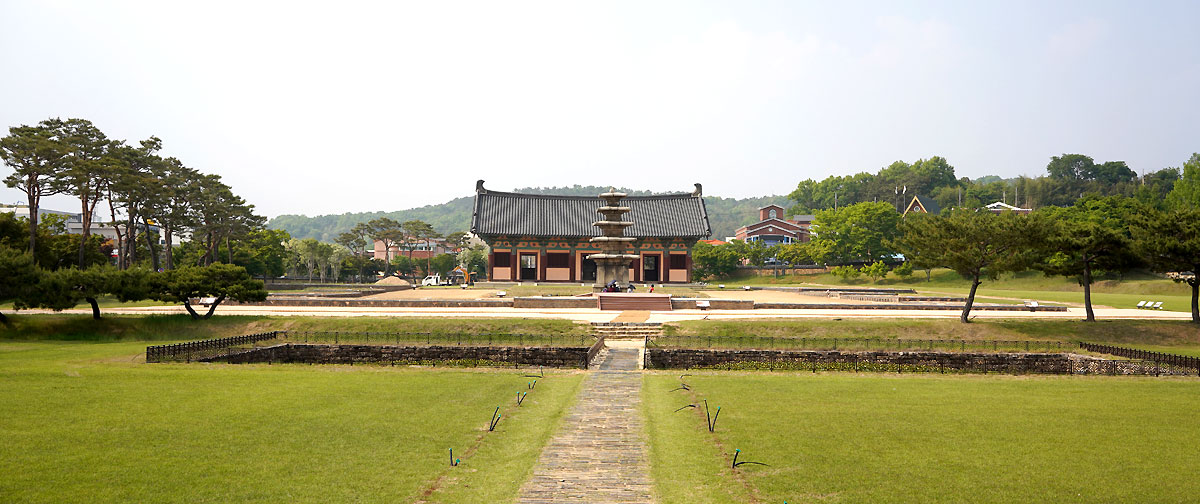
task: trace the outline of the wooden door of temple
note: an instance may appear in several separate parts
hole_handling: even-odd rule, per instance
[[[645,255],[643,258],[643,271],[642,280],[645,282],[660,282],[660,278],[661,256],[656,254],[651,255]]]
[[[583,259],[581,267],[581,281],[586,282],[595,282],[597,278],[597,266],[595,261],[590,259]]]
[[[520,253],[519,266],[520,270],[519,275],[519,280],[538,280],[537,257],[537,253]]]

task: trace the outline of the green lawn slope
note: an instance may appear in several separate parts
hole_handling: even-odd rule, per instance
[[[1200,406],[1200,382],[1193,378],[932,376],[737,373],[723,372],[684,377],[693,390],[671,392],[679,383],[678,373],[647,375],[644,396],[656,489],[660,503],[829,502],[926,503],[1093,502],[1126,503],[1192,501],[1200,488],[1191,468],[1200,466],[1200,454],[1194,448],[1194,415]],[[722,410],[714,433],[708,433],[702,409],[673,410],[703,399]],[[738,448],[740,460],[770,464],[729,467]]]
[[[727,285],[792,286],[810,286],[911,288],[923,295],[945,295],[966,296],[971,284],[952,271],[938,268],[932,272],[928,282],[923,271],[918,270],[908,279],[892,277],[873,283],[868,279],[843,280],[830,274],[771,276],[768,271],[765,276],[749,275],[721,281]],[[1174,311],[1190,311],[1190,290],[1187,285],[1149,274],[1135,272],[1127,274],[1121,279],[1106,279],[1095,282],[1092,287],[1093,305],[1120,308],[1134,308],[1138,301],[1164,301],[1163,309]],[[1029,271],[1001,276],[997,281],[984,281],[976,294],[984,301],[993,301],[982,298],[1011,298],[1017,300],[1034,300],[1083,306],[1083,289],[1074,278],[1048,277],[1039,272]]]
[[[527,390],[528,379],[521,372],[394,368],[367,366],[140,364],[143,342],[107,343],[0,341],[0,410],[5,414],[0,430],[0,500],[8,502],[411,502],[422,500],[457,503],[511,501],[530,472],[539,451],[577,393],[582,373],[549,371],[519,409],[515,404],[515,392]],[[487,432],[488,420],[497,405],[504,415],[495,432]],[[459,467],[449,467],[449,447],[463,460]]]

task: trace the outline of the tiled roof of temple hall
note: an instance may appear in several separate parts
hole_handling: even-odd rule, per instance
[[[499,235],[571,238],[600,236],[600,230],[592,224],[603,218],[597,211],[605,202],[596,196],[577,196],[526,194],[491,191],[483,188],[483,180],[477,183],[471,231],[478,235]],[[625,230],[625,236],[641,238],[700,238],[712,235],[699,184],[695,192],[644,196],[629,196],[621,200],[621,205],[631,208],[624,218],[635,223]]]

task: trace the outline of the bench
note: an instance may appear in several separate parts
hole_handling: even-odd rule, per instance
[[[701,310],[707,310],[710,306],[710,302],[706,300],[697,300],[696,303],[696,307]]]
[[[1142,309],[1146,307],[1146,305],[1151,304],[1150,302],[1146,301],[1139,301],[1136,306],[1137,309]]]
[[[1024,304],[1025,307],[1030,309],[1030,311],[1034,311],[1040,306],[1038,301],[1025,301]]]

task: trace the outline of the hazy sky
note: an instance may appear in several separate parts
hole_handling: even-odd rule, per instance
[[[155,134],[164,140],[164,152],[201,171],[218,173],[265,215],[403,209],[470,195],[481,177],[492,189],[575,184],[615,185],[660,191],[684,191],[701,181],[707,194],[738,197],[788,193],[800,179],[877,170],[893,161],[945,155],[961,176],[1041,174],[1051,155],[1080,151],[1101,161],[1124,160],[1138,172],[1179,165],[1200,147],[1200,2],[757,2],[385,2],[0,2],[0,126],[32,124],[51,116],[89,118],[110,136],[135,141]],[[74,201],[57,197],[46,204],[54,209],[75,209]],[[24,200],[19,191],[3,188],[0,203]]]

